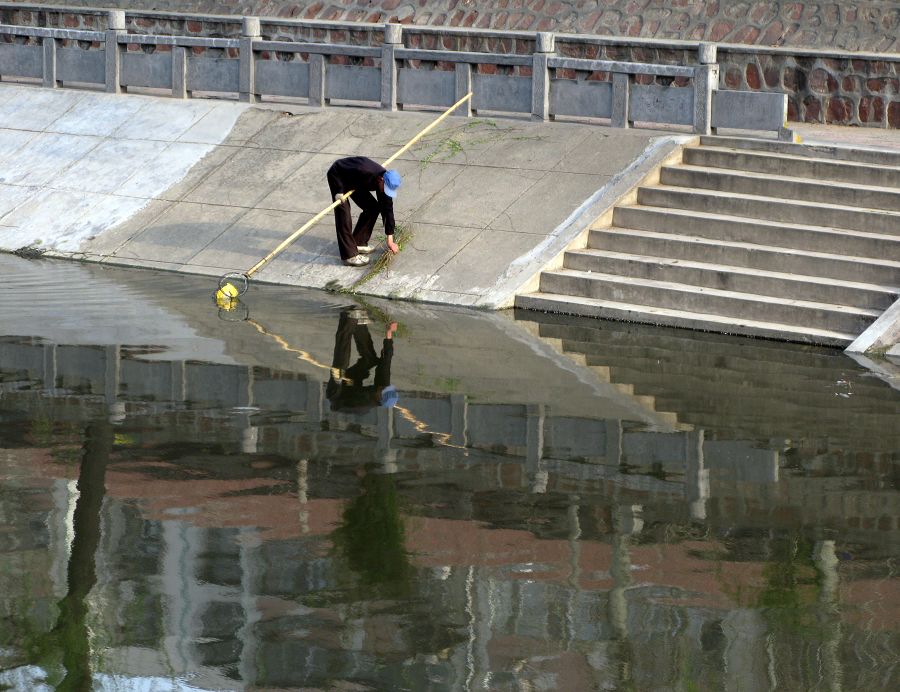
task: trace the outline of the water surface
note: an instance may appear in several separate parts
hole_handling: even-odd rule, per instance
[[[681,331],[520,313],[504,315],[385,302],[256,285],[236,310],[222,312],[211,303],[212,280],[0,256],[0,687],[15,689],[194,690],[522,690],[842,690],[898,688],[900,581],[897,575],[900,394],[838,351]],[[397,389],[393,407],[379,405],[387,386]]]

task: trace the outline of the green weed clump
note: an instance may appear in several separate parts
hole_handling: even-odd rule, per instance
[[[387,250],[385,245],[385,252],[373,263],[368,271],[348,288],[341,292],[350,293],[355,293],[364,285],[384,272],[388,270],[394,258],[393,254]],[[410,245],[413,235],[412,230],[406,226],[398,225],[395,229],[394,236],[394,240],[402,250],[406,246]]]
[[[500,127],[495,121],[476,118],[454,127],[441,130],[440,135],[433,138],[424,138],[420,144],[430,148],[420,162],[420,169],[424,170],[432,163],[450,160],[459,154],[464,154],[468,148],[486,144],[492,144],[503,139],[522,140],[535,140],[541,138],[537,136],[516,135],[522,130],[514,126]]]

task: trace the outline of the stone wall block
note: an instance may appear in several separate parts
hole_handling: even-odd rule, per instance
[[[865,96],[859,99],[858,111],[858,115],[860,123],[876,123],[880,124],[884,121],[885,113],[884,102],[882,98],[875,96]]]
[[[746,66],[745,75],[745,83],[750,90],[757,91],[761,90],[761,79],[758,67],[756,64],[751,62]]]
[[[742,71],[736,66],[732,64],[727,67],[724,71],[724,84],[727,89],[740,89],[743,85],[743,78]]]
[[[722,41],[733,31],[735,26],[733,22],[721,20],[714,23],[710,29],[708,39],[713,42],[718,42]]]
[[[755,44],[761,33],[761,30],[757,27],[750,25],[739,28],[730,39],[730,42],[750,45]]]
[[[812,95],[808,95],[803,98],[801,113],[800,115],[803,122],[823,123],[822,103],[819,97]]]
[[[845,97],[835,96],[827,100],[826,124],[850,124],[853,120],[854,110],[852,101]]]
[[[861,78],[854,76],[845,76],[841,83],[841,91],[849,93],[856,93],[861,91],[862,82]]]
[[[777,17],[778,11],[776,3],[772,2],[758,2],[754,4],[749,13],[749,18],[754,24],[761,25],[768,24]]]
[[[779,21],[775,21],[766,28],[758,42],[760,45],[775,46],[779,46],[783,44],[784,40],[785,26]]]
[[[784,68],[782,75],[782,83],[785,90],[790,93],[795,92],[805,91],[807,81],[805,72],[801,69],[797,67],[791,67],[789,66]]]
[[[795,122],[799,121],[800,117],[799,118],[800,111],[798,101],[795,97],[789,97],[787,104],[787,119],[790,121]]]
[[[818,94],[829,94],[837,91],[837,80],[823,68],[816,68],[809,74],[809,88],[814,92]]]
[[[891,128],[900,128],[900,100],[894,100],[888,105],[887,120],[888,126]]]
[[[825,68],[833,72],[846,71],[850,66],[850,61],[846,59],[826,58],[822,60],[822,62]]]
[[[803,3],[797,2],[787,3],[783,5],[781,14],[785,19],[798,20],[802,18],[804,7]]]

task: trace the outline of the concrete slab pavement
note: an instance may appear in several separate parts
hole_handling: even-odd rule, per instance
[[[895,151],[900,152],[900,131],[888,129],[839,126],[813,123],[790,123],[790,127],[799,135],[803,143],[812,145],[819,144],[860,148],[868,148],[886,151]]]
[[[155,97],[56,90],[1,84],[0,128],[0,249],[13,250],[32,244],[54,255],[127,266],[145,266],[213,276],[249,269],[301,224],[330,203],[324,172],[336,158],[357,154],[384,161],[439,114],[430,112],[388,113],[373,109],[342,107],[323,109],[270,104],[259,107],[213,100],[182,101]],[[377,271],[347,267],[339,262],[331,214],[253,277],[255,281],[357,291],[378,296],[497,308],[511,305],[514,294],[606,208],[614,204],[664,154],[675,149],[690,136],[649,130],[623,130],[578,123],[544,123],[482,115],[472,119],[450,118],[394,163],[405,179],[394,209],[406,248]],[[31,109],[41,109],[42,119],[31,119]],[[379,222],[373,240],[384,241]]]

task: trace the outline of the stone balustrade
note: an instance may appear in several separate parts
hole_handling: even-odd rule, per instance
[[[129,29],[128,15],[122,10],[78,14],[82,24],[95,28],[53,26],[53,10],[47,10],[43,22],[52,26],[0,24],[0,78],[38,80],[51,89],[65,84],[100,85],[113,94],[129,88],[158,89],[180,98],[208,94],[235,94],[248,103],[267,97],[302,99],[312,106],[326,106],[332,102],[377,103],[386,111],[407,107],[448,107],[470,91],[473,97],[460,114],[470,115],[482,111],[530,115],[541,120],[569,117],[607,119],[613,126],[628,127],[635,123],[684,126],[696,133],[708,133],[718,127],[783,131],[787,108],[785,95],[744,93],[716,89],[720,78],[715,46],[705,43],[693,44],[694,60],[678,65],[590,58],[558,50],[556,34],[428,28],[417,32],[396,24],[370,25],[306,22],[309,35],[285,40],[256,17],[243,17],[238,24],[217,18],[219,28],[229,27],[224,36],[199,35],[188,17],[172,25],[185,34],[135,33]],[[19,20],[35,19],[18,10]]]
[[[758,24],[767,17],[746,17],[748,32],[735,30],[728,33],[685,30],[682,35],[694,40],[674,40],[678,32],[666,31],[603,35],[555,33],[555,43],[559,56],[661,64],[696,64],[698,40],[717,42],[720,69],[718,89],[787,94],[787,119],[792,121],[894,128],[900,127],[900,54],[874,51],[888,50],[886,42],[874,36],[868,41],[825,40],[830,19],[825,7],[816,39],[788,47],[768,36],[773,31],[784,39],[787,25],[781,26],[776,17],[771,26]],[[403,47],[528,55],[534,51],[536,31],[465,28],[466,22],[460,19],[459,26],[443,25],[436,14],[432,26],[404,24],[402,36]],[[380,46],[383,40],[383,23],[261,17],[260,36],[266,40]],[[126,30],[132,34],[174,35],[213,38],[240,38],[242,17],[142,10],[137,8],[126,11]],[[107,10],[0,2],[0,22],[8,24],[90,30],[106,30]],[[862,30],[849,16],[857,10],[848,9],[847,25],[830,27],[846,38]],[[643,74],[635,77],[638,84],[666,85],[670,77]],[[526,75],[528,66],[507,68],[489,64],[478,66],[479,73],[508,70]],[[565,23],[542,23],[535,28],[563,30]],[[800,19],[791,18],[798,28],[787,33],[799,38],[803,33]],[[390,12],[375,12],[366,16],[391,20]],[[736,21],[731,8],[721,18],[724,23]],[[601,22],[589,30],[606,33],[605,24]],[[149,50],[148,44],[130,46],[132,50]],[[238,49],[231,48],[224,51],[234,57]],[[643,21],[644,30],[654,23]],[[205,50],[199,46],[192,46],[193,51]],[[324,11],[314,16],[331,16]],[[760,34],[755,46],[754,32]],[[640,11],[633,19],[642,19]]]

